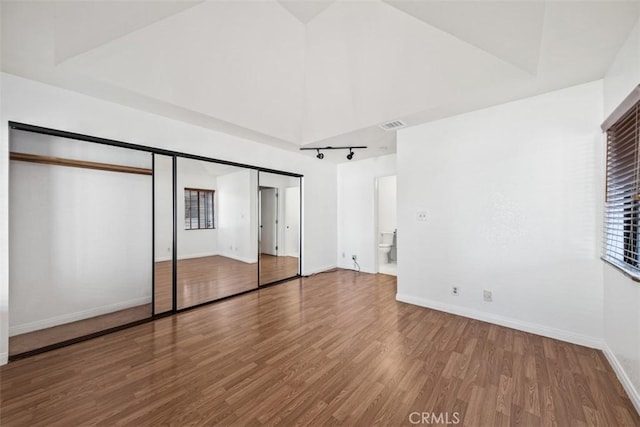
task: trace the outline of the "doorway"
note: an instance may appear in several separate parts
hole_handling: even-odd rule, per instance
[[[278,189],[271,187],[260,187],[259,192],[260,196],[259,207],[260,214],[259,241],[260,255],[264,254],[274,256],[278,256],[278,227],[279,223],[278,198]]]
[[[281,281],[298,275],[300,270],[300,178],[259,171],[259,193],[258,197],[259,215],[258,241],[259,267],[259,285],[265,285]]]
[[[379,273],[397,276],[397,226],[396,203],[396,175],[393,176],[381,177],[377,179],[377,206],[376,204],[377,214],[376,234],[377,250],[377,270]]]

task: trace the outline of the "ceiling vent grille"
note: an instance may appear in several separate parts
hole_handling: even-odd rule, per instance
[[[378,126],[384,130],[389,131],[395,130],[406,127],[407,125],[406,123],[400,120],[395,120],[387,122],[383,123]]]

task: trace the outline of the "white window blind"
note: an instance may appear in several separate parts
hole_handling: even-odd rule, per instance
[[[606,195],[604,222],[604,234],[603,255],[604,259],[620,267],[636,276],[640,276],[639,237],[640,203],[640,108],[640,102],[637,102],[607,128]]]
[[[214,205],[213,201],[214,197],[214,191],[212,190],[193,189],[185,188],[185,230],[202,229],[214,229]]]

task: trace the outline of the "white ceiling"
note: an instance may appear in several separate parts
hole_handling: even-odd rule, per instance
[[[370,149],[356,154],[357,159],[395,152],[395,133],[381,130],[377,124],[399,118],[412,125],[601,78],[640,15],[639,1],[553,0],[464,1],[368,0],[158,1],[2,1],[2,70],[30,78],[294,151],[301,146],[369,145]],[[327,153],[327,160],[343,161],[345,152]]]

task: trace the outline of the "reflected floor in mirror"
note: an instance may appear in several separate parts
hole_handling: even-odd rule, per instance
[[[298,258],[289,256],[276,256],[265,254],[261,254],[260,259],[261,264],[260,267],[260,284],[266,284],[298,275]]]
[[[13,356],[59,343],[106,330],[112,328],[148,318],[151,316],[151,304],[146,304],[82,320],[35,331],[14,336],[9,338],[9,355]]]
[[[193,306],[240,293],[257,288],[257,263],[248,263],[222,256],[210,256],[180,260],[177,263],[178,305],[179,309]],[[292,257],[277,257],[262,254],[261,259],[262,267],[261,283],[268,283],[293,276],[298,273],[298,258]],[[156,263],[156,307],[163,307],[157,313],[170,309],[171,303],[171,261],[163,261]]]
[[[177,265],[177,305],[179,309],[186,308],[257,288],[257,263],[248,263],[222,256],[203,257],[178,260]],[[171,296],[171,261],[156,262],[156,307],[170,306]]]

